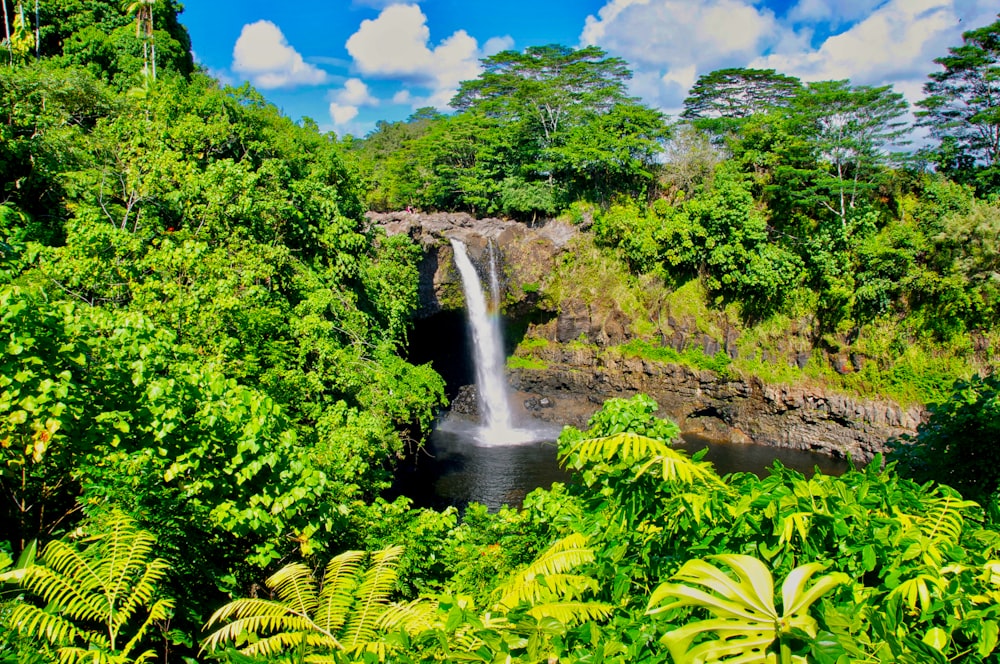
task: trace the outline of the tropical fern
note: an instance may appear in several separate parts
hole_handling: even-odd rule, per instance
[[[808,613],[812,604],[833,588],[848,581],[848,576],[838,572],[823,576],[809,586],[809,579],[824,567],[817,563],[806,564],[791,571],[782,585],[782,613],[774,605],[772,574],[761,561],[746,555],[727,554],[708,557],[730,569],[735,577],[705,560],[689,560],[673,577],[678,583],[663,583],[655,590],[650,600],[647,615],[685,607],[696,607],[708,611],[713,617],[689,623],[664,635],[661,639],[677,664],[757,664],[775,659],[768,651],[776,641],[799,631],[815,638],[818,624]],[[792,661],[791,654],[786,651],[781,653],[783,661]]]
[[[216,611],[208,621],[206,628],[229,621],[203,641],[203,649],[214,651],[230,644],[237,646],[244,655],[277,658],[291,652],[309,654],[308,662],[334,661],[335,653],[372,652],[383,662],[389,650],[379,639],[380,619],[389,607],[389,595],[397,577],[396,565],[403,549],[396,545],[371,554],[359,551],[349,551],[334,557],[326,567],[322,584],[315,579],[310,569],[301,563],[288,564],[265,581],[274,594],[274,599],[241,599],[233,601]],[[363,563],[370,558],[370,564],[362,570]]]
[[[152,650],[141,650],[143,643],[154,623],[167,619],[173,610],[173,600],[158,598],[158,589],[169,568],[165,561],[152,558],[155,537],[150,533],[138,528],[130,518],[116,511],[104,523],[104,532],[86,539],[88,546],[81,551],[63,541],[54,541],[47,545],[37,563],[27,567],[17,582],[27,591],[41,598],[46,604],[44,609],[25,601],[14,606],[9,621],[10,626],[24,636],[46,642],[56,651],[61,663],[70,664],[77,662],[117,664],[148,661],[155,656]]]
[[[594,551],[586,546],[586,538],[579,534],[572,534],[554,543],[533,562],[496,590],[498,598],[494,608],[499,611],[509,611],[523,602],[529,604],[528,614],[539,620],[546,617],[554,618],[563,624],[570,625],[581,621],[607,617],[612,611],[611,605],[599,602],[584,602],[579,600],[587,591],[596,592],[599,588],[597,583],[591,576],[569,573],[579,566],[594,561]]]

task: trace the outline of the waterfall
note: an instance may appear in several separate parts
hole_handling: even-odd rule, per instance
[[[489,442],[502,442],[513,432],[511,412],[504,373],[505,360],[500,327],[499,314],[495,311],[491,313],[488,307],[480,278],[468,255],[465,245],[457,239],[451,239],[456,265],[460,273],[474,349],[474,360],[476,372],[476,384],[482,418],[481,427],[482,437]],[[491,276],[491,282],[500,283]]]

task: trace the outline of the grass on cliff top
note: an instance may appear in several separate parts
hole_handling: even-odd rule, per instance
[[[598,248],[589,235],[581,235],[573,240],[572,249],[564,254],[556,268],[552,282],[546,290],[553,302],[572,300],[579,300],[598,310],[617,308],[632,321],[648,321],[650,317],[650,304],[645,290],[639,284],[637,278],[629,273],[626,267],[611,251]]]
[[[550,366],[542,359],[532,356],[513,355],[507,358],[506,364],[508,369],[514,370],[518,369],[533,370],[546,370]]]
[[[706,355],[701,346],[688,347],[681,351],[651,343],[640,339],[634,339],[615,348],[625,357],[639,358],[657,362],[686,365],[699,370],[711,370],[721,374],[728,373],[731,361],[727,354],[720,350],[714,355]]]

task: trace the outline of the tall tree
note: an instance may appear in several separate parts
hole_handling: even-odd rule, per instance
[[[861,195],[872,188],[875,174],[888,159],[890,149],[900,143],[907,130],[906,123],[901,119],[908,107],[901,94],[893,91],[892,86],[851,86],[848,81],[824,81],[809,84],[804,92],[796,96],[793,105],[793,132],[807,136],[819,161],[827,166],[814,179],[812,194],[819,194],[817,201],[845,224],[850,211],[855,208]]]
[[[534,121],[542,134],[542,147],[549,147],[560,130],[571,124],[573,117],[588,113],[609,111],[615,104],[626,99],[625,82],[632,76],[624,61],[607,55],[602,49],[592,46],[576,50],[562,45],[532,46],[523,52],[505,51],[483,60],[485,72],[478,79],[463,82],[450,105],[460,110],[475,109],[509,121]]]
[[[729,68],[714,71],[699,77],[685,101],[681,117],[693,121],[700,128],[716,133],[724,133],[733,129],[743,120],[753,115],[766,112],[777,107],[787,106],[803,87],[798,78],[776,73],[773,69]]]
[[[920,124],[929,128],[932,136],[942,142],[937,157],[940,168],[960,174],[981,169],[992,171],[1000,165],[1000,19],[992,24],[963,33],[963,45],[949,49],[949,55],[934,60],[944,68],[929,75],[930,81],[923,86],[927,97],[917,103],[923,110],[918,113]]]

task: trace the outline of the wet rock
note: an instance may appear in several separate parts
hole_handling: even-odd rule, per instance
[[[479,396],[475,385],[466,385],[459,388],[455,397],[451,403],[451,411],[472,418],[478,418],[480,414],[479,405]]]

